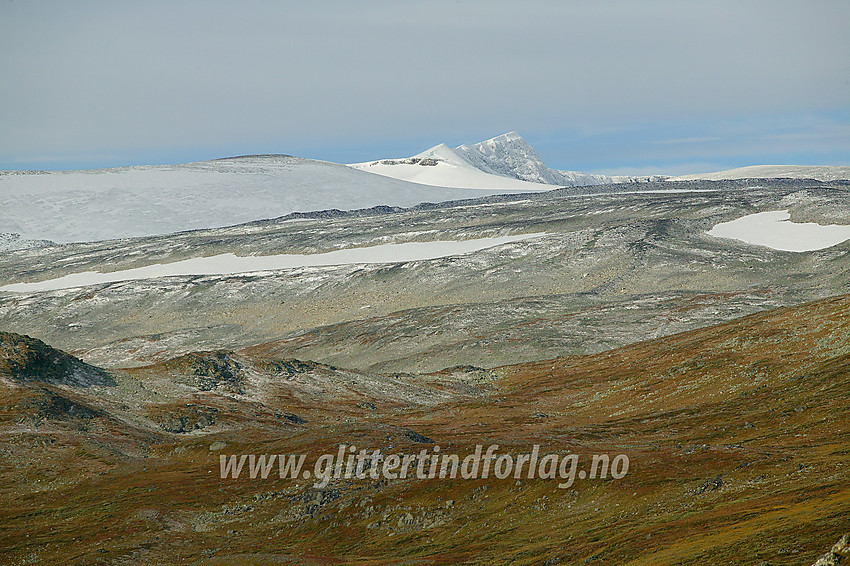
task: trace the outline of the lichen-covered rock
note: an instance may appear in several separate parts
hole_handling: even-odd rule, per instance
[[[233,393],[244,394],[243,388],[244,378],[241,364],[234,359],[232,352],[221,350],[204,352],[194,352],[166,361],[164,365],[166,370],[183,375],[183,382],[202,391],[223,390]]]
[[[0,331],[0,375],[16,382],[44,382],[83,387],[94,385],[115,385],[114,379],[104,370],[88,364],[71,355],[52,347],[37,339],[24,335]]]
[[[218,414],[218,409],[211,407],[200,406],[198,405],[187,404],[181,407],[160,408],[156,409],[152,417],[155,422],[162,428],[168,432],[175,433],[186,433],[213,425]]]
[[[850,557],[850,534],[844,534],[839,540],[832,548],[831,551],[832,553],[844,558]]]
[[[267,373],[278,375],[283,375],[290,377],[299,374],[306,373],[315,369],[319,364],[307,361],[303,361],[293,358],[263,361],[259,365],[259,369]]]
[[[850,557],[850,534],[844,534],[839,540],[831,549],[831,550],[820,557],[812,566],[837,566],[843,563],[844,558]]]

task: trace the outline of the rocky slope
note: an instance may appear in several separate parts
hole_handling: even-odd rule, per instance
[[[499,175],[515,178],[526,181],[568,187],[608,184],[635,181],[637,177],[621,176],[611,176],[550,169],[545,164],[530,145],[516,132],[511,132],[471,145],[462,145],[453,150],[479,169]]]
[[[111,384],[112,380],[106,372],[101,369],[85,363],[73,356],[50,347],[40,340],[7,332],[0,332],[0,377],[19,383],[35,381],[80,387]]]

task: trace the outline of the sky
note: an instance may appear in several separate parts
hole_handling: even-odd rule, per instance
[[[0,169],[73,169],[187,162],[235,155],[281,153],[344,163],[416,154],[438,143],[470,144],[510,131],[519,131],[551,168],[593,172],[645,174],[703,172],[756,164],[850,165],[850,1],[655,0],[629,1],[315,1],[96,1],[0,0]]]

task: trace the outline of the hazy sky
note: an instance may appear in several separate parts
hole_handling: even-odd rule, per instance
[[[512,130],[520,132],[551,167],[589,171],[679,173],[764,163],[850,164],[850,2],[845,0],[793,2],[771,1],[465,1],[461,0],[308,2],[237,1],[76,1],[0,0],[0,169],[66,169],[149,163],[174,163],[250,153],[283,153],[342,162],[411,155],[438,143],[472,143]]]

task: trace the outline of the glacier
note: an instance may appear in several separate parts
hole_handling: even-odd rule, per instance
[[[138,166],[82,171],[1,171],[0,179],[0,249],[22,246],[20,242],[37,240],[66,243],[158,235],[188,230],[221,227],[300,212],[334,209],[351,210],[382,205],[408,207],[425,202],[438,202],[503,193],[501,188],[464,189],[429,186],[371,174],[338,164],[281,155],[262,155],[231,158],[177,165]]]

